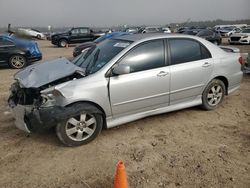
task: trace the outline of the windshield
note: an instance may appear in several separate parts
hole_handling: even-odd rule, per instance
[[[78,66],[86,69],[85,72],[86,75],[92,74],[98,71],[120,52],[125,48],[131,44],[131,41],[119,40],[114,39],[110,39],[104,41],[93,47],[85,51],[79,56],[75,58],[72,62]]]
[[[241,32],[244,33],[250,33],[250,28],[246,29],[245,29]]]

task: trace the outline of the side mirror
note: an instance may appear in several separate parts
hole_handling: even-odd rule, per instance
[[[72,33],[73,32],[69,31],[69,35],[72,35]]]
[[[129,65],[119,64],[117,65],[113,68],[112,73],[116,75],[121,75],[130,73],[130,66]]]

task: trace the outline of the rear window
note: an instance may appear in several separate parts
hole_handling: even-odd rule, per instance
[[[169,42],[171,58],[171,64],[173,65],[183,63],[200,60],[203,59],[211,58],[211,54],[208,50],[207,48],[206,48],[197,41],[189,39],[170,39]]]

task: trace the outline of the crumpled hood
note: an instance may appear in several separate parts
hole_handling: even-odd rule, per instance
[[[65,58],[59,58],[54,60],[45,62],[43,63],[39,63],[31,65],[17,72],[14,76],[15,79],[19,82],[21,87],[28,88],[37,88],[57,80],[64,77],[69,76],[76,72],[82,72],[80,73],[84,74],[84,69],[81,68],[72,63],[68,60]]]

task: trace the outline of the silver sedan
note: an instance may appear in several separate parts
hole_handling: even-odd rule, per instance
[[[72,62],[62,58],[45,63],[30,66],[14,75],[17,82],[12,85],[9,103],[15,113],[17,127],[28,132],[36,132],[56,126],[57,137],[65,144],[69,146],[76,146],[88,143],[98,136],[102,128],[110,128],[149,116],[199,105],[204,109],[211,110],[216,108],[222,103],[224,96],[229,94],[239,88],[242,78],[241,64],[242,60],[239,53],[228,52],[201,38],[193,36],[169,34],[137,34],[118,37],[106,40],[99,44],[85,51]]]

